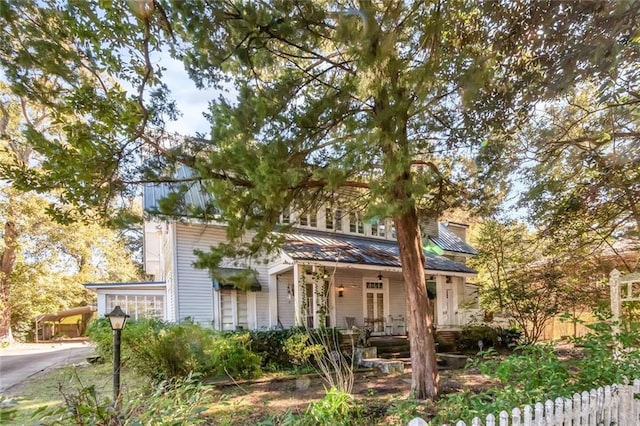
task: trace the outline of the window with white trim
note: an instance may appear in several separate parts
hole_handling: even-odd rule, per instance
[[[361,219],[359,214],[352,211],[349,215],[349,231],[353,233],[364,234],[364,224],[362,220]]]
[[[371,235],[374,236],[383,237],[383,239],[386,235],[386,219],[374,218],[370,220],[371,231]]]
[[[136,320],[142,318],[147,318],[164,319],[164,295],[126,294],[106,294],[106,311],[111,312],[117,305],[129,315],[131,319]]]

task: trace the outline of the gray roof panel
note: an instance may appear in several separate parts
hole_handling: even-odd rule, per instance
[[[429,236],[429,237],[434,243],[444,250],[449,251],[473,255],[477,255],[478,254],[476,250],[447,228],[443,223],[439,223],[439,237]]]
[[[392,241],[347,236],[335,234],[328,235],[324,233],[300,232],[285,234],[284,252],[296,260],[308,260],[384,266],[389,267],[401,267],[397,243]],[[435,254],[425,252],[426,262],[425,268],[431,270],[476,274],[475,270],[465,265]]]

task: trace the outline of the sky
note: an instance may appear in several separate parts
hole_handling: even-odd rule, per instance
[[[185,135],[193,135],[197,132],[208,134],[210,130],[210,125],[203,115],[203,112],[207,111],[209,102],[217,97],[220,92],[212,89],[206,90],[199,90],[189,77],[181,62],[172,58],[167,54],[162,54],[159,60],[159,64],[165,68],[163,79],[171,91],[172,97],[176,102],[178,107],[182,114],[177,121],[173,122],[167,123],[167,131]]]

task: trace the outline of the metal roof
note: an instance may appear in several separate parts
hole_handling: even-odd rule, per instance
[[[335,234],[328,235],[320,232],[285,233],[284,252],[296,260],[309,260],[384,266],[391,267],[401,267],[397,243],[392,241],[347,236]],[[425,252],[426,262],[425,269],[431,270],[470,273],[477,273],[474,269],[458,262],[453,261],[445,257]]]
[[[190,180],[194,178],[193,170],[185,166],[179,168],[173,176],[174,182],[159,182],[147,183],[143,185],[143,202],[144,212],[153,213],[160,213],[160,200],[168,197],[172,194],[182,194],[181,199],[181,207],[179,213],[186,215],[188,214],[188,210],[193,208],[202,209],[212,205],[212,199],[203,186],[201,181],[197,180]]]
[[[439,237],[429,236],[429,239],[444,250],[449,251],[474,255],[478,254],[476,250],[447,228],[443,223],[439,223]]]

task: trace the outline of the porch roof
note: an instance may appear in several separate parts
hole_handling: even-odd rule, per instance
[[[298,232],[285,234],[284,252],[295,260],[304,260],[323,261],[391,267],[401,267],[397,243],[393,241],[388,241],[359,237],[321,233],[322,232]],[[478,272],[463,264],[432,253],[425,252],[426,263],[425,268],[431,270],[467,273],[474,274]]]

